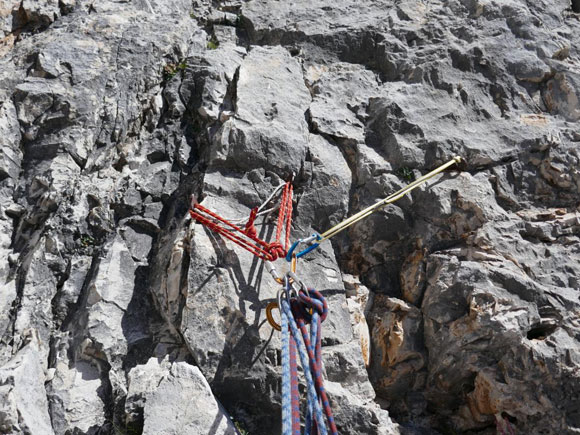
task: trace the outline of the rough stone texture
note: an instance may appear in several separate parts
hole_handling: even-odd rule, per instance
[[[238,433],[235,427],[222,407],[215,399],[209,385],[199,369],[184,362],[178,362],[171,364],[166,360],[160,361],[153,357],[144,365],[136,366],[129,374],[126,408],[130,421],[133,425],[134,430],[141,429],[143,434],[160,434],[167,435],[181,433],[200,433],[231,435]]]
[[[282,47],[263,48],[257,47],[248,53],[239,67],[234,104],[236,109],[234,116],[222,124],[211,149],[211,166],[234,167],[238,170],[250,171],[258,167],[268,170],[274,169],[298,172],[304,159],[308,130],[304,114],[310,102],[310,95],[305,85],[300,64]]]
[[[334,238],[299,262],[298,275],[329,298],[330,314],[323,327],[323,357],[327,385],[340,433],[573,433],[580,430],[580,166],[578,122],[580,118],[580,3],[576,0],[463,0],[281,1],[274,0],[174,1],[0,0],[0,281],[0,432],[25,434],[230,433],[272,434],[280,431],[280,339],[266,321],[264,309],[279,291],[260,260],[191,221],[187,213],[191,197],[243,226],[250,211],[291,175],[295,189],[292,240],[325,230],[458,154],[464,162]],[[258,219],[257,232],[268,241],[274,236],[276,212]]]
[[[64,355],[57,363],[52,377],[48,396],[51,403],[50,409],[55,433],[63,434],[70,430],[85,433],[98,433],[99,428],[105,423],[106,400],[102,393],[102,382],[98,368],[86,361],[78,361],[74,367],[68,367]]]
[[[427,358],[422,341],[422,326],[420,310],[414,306],[396,298],[389,298],[384,295],[376,295],[369,316],[371,327],[372,347],[370,371],[373,375],[374,384],[378,394],[387,397],[397,397],[406,393],[424,389],[425,385],[425,367]]]
[[[27,340],[31,341],[24,345],[0,370],[0,431],[6,434],[35,433],[54,434],[51,424],[51,419],[48,412],[48,401],[44,390],[45,370],[38,346],[38,338],[33,330],[29,330]]]

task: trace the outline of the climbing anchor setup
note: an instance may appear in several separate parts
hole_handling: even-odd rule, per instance
[[[231,221],[224,218],[206,208],[193,200],[189,212],[191,217],[208,228],[232,241],[264,261],[274,261],[285,256],[288,248],[290,236],[292,209],[293,189],[291,179],[283,186],[276,232],[276,238],[274,242],[268,243],[259,238],[254,223],[260,213],[270,212],[273,210],[260,211],[261,207],[257,207],[252,210],[244,229],[241,228]],[[285,227],[285,248],[280,242],[283,229]],[[270,201],[272,196],[262,205],[264,206]]]
[[[338,434],[322,377],[321,342],[321,325],[328,315],[328,305],[320,292],[306,286],[296,274],[297,260],[317,248],[320,244],[384,207],[402,198],[408,193],[451,166],[461,162],[461,157],[456,157],[394,193],[348,218],[321,234],[315,233],[290,245],[290,234],[292,222],[293,196],[292,179],[278,186],[262,205],[253,209],[244,227],[240,227],[239,221],[228,220],[193,200],[189,212],[194,220],[235,243],[265,262],[268,271],[275,281],[283,287],[278,291],[277,302],[270,302],[266,308],[266,316],[271,326],[281,332],[282,350],[282,435],[300,435],[300,400],[298,384],[297,354],[303,369],[307,394],[307,410],[304,427],[305,434]],[[256,217],[272,214],[277,209],[279,209],[274,242],[267,242],[258,237],[255,223]],[[290,269],[283,277],[279,275],[273,261],[284,257],[290,264]],[[280,194],[279,206],[265,208]],[[280,325],[273,318],[273,309],[278,309],[280,314]],[[301,252],[295,252],[300,245],[306,245]],[[284,244],[280,241],[284,232]]]

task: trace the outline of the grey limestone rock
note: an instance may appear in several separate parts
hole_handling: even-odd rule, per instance
[[[168,375],[162,379],[148,398],[143,412],[145,422],[143,430],[144,434],[212,433],[228,435],[233,435],[237,433],[236,428],[223,409],[216,401],[207,381],[197,367],[190,366],[185,363],[173,363]],[[168,413],[177,417],[172,419],[167,418]],[[183,400],[184,396],[188,399]]]
[[[214,397],[209,385],[199,369],[184,362],[169,363],[166,359],[161,361],[152,357],[146,364],[137,366],[130,371],[129,376],[127,399],[125,407],[127,411],[130,427],[138,428],[147,434],[211,433],[233,435],[238,433],[227,413]],[[176,418],[166,418],[172,414]]]
[[[296,223],[305,229],[311,226],[320,231],[338,223],[346,216],[348,209],[348,196],[352,183],[352,173],[339,147],[322,136],[312,134],[309,138],[308,148],[302,174],[306,180],[308,187],[301,196],[296,208],[297,214]]]
[[[105,354],[107,362],[115,368],[120,368],[122,361],[122,355],[126,355],[128,348],[128,341],[131,337],[127,334],[122,325],[123,318],[132,298],[130,290],[134,284],[136,270],[136,266],[128,249],[121,238],[117,236],[110,245],[106,247],[106,256],[99,261],[94,274],[94,278],[88,285],[85,305],[86,317],[80,321],[86,324],[85,338],[90,340],[92,345]]]
[[[227,433],[276,434],[280,432],[281,386],[280,335],[268,324],[264,311],[280,290],[261,260],[191,219],[188,212],[193,200],[244,227],[251,209],[262,204],[277,187],[291,178],[294,190],[291,241],[324,231],[459,154],[464,161],[334,237],[298,262],[299,277],[326,296],[331,311],[323,326],[323,370],[340,433],[573,433],[579,431],[580,193],[579,119],[580,11],[579,1],[467,0],[278,1],[274,0],[0,1],[0,432],[31,434]],[[276,238],[276,197],[256,222],[257,235],[268,242]],[[289,266],[280,259],[274,264],[282,274]]]
[[[69,367],[66,356],[62,355],[58,360],[48,390],[48,396],[50,400],[50,411],[52,418],[55,434],[63,434],[72,432],[96,433],[105,422],[106,397],[103,393],[103,381],[99,368],[87,361],[79,360],[73,367]]]
[[[34,329],[28,331],[27,341],[11,360],[4,364],[0,369],[0,430],[5,434],[35,433],[54,434],[48,409],[48,402],[44,387],[45,369],[39,347],[39,341]]]
[[[248,54],[240,65],[236,85],[235,116],[224,123],[213,144],[210,161],[212,165],[233,166],[246,171],[259,167],[297,173],[305,156],[308,131],[308,127],[304,115],[311,100],[310,95],[305,85],[300,65],[285,49],[277,47],[257,48]]]

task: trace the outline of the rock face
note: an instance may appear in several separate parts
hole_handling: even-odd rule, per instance
[[[43,363],[38,351],[38,338],[32,335],[32,342],[27,344],[9,361],[0,369],[0,394],[1,400],[0,414],[2,421],[0,429],[5,434],[32,433],[39,433],[54,434],[51,424],[51,419],[48,412],[48,403],[44,386],[45,377]],[[34,335],[34,330],[29,332]]]
[[[142,428],[144,434],[209,433],[229,435],[235,435],[237,431],[227,414],[216,400],[213,395],[209,385],[199,369],[185,362],[169,363],[167,359],[160,362],[155,358],[151,358],[146,364],[137,366],[130,371],[128,378],[128,387],[126,409],[131,427],[135,429]]]
[[[170,1],[0,0],[0,285],[0,432],[17,434],[218,433],[280,433],[280,337],[266,321],[265,310],[279,289],[261,260],[188,218],[191,198],[243,226],[250,212],[291,176],[294,188],[292,241],[326,229],[459,154],[465,161],[327,242],[298,262],[298,275],[327,298],[331,311],[323,326],[323,361],[327,388],[340,433],[572,433],[580,431],[580,113],[580,4],[576,1],[470,0],[274,1]],[[274,239],[276,211],[256,220],[259,236]]]

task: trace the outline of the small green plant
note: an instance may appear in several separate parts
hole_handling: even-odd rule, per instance
[[[250,433],[244,428],[242,426],[239,421],[233,420],[234,424],[234,425],[236,429],[240,435],[250,435]]]
[[[415,180],[415,177],[413,172],[412,169],[406,166],[403,166],[397,171],[398,175],[406,181],[411,182]]]
[[[190,12],[189,16],[191,17],[189,18],[196,19],[196,16],[194,12],[192,12],[194,11]]]
[[[96,242],[94,238],[89,235],[83,234],[82,236],[81,234],[80,241],[81,245],[85,247],[94,246],[96,245]]]
[[[217,40],[213,39],[208,41],[207,46],[208,49],[213,50],[217,49],[219,47],[219,43]]]
[[[183,71],[185,70],[187,66],[186,62],[182,61],[178,63],[170,63],[164,66],[163,70],[164,80],[168,80],[174,77],[178,72]]]

